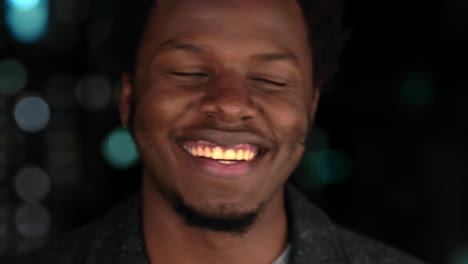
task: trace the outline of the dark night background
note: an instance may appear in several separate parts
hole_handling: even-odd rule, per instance
[[[468,145],[465,116],[468,112],[468,84],[466,47],[468,43],[468,1],[456,0],[413,1],[397,0],[391,1],[347,0],[345,10],[346,24],[352,28],[352,36],[344,52],[341,69],[335,79],[323,92],[315,127],[312,131],[308,151],[292,180],[329,214],[335,222],[395,246],[431,263],[462,264],[468,262],[468,213],[465,209],[468,202]],[[138,164],[131,158],[132,146],[125,131],[120,130],[116,103],[119,90],[119,77],[111,73],[113,60],[106,46],[113,25],[110,12],[112,0],[5,0],[1,2],[0,39],[0,260],[23,254],[72,229],[93,220],[137,188],[140,178]]]

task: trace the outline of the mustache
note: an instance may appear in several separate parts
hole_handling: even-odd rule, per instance
[[[225,144],[233,143],[232,144],[245,142],[248,143],[254,143],[264,148],[271,149],[277,148],[277,141],[268,136],[264,129],[258,127],[257,125],[239,122],[240,123],[227,123],[210,120],[201,120],[201,121],[188,126],[182,127],[170,132],[170,137],[176,140],[187,139],[203,139],[214,142],[225,142]]]
[[[248,123],[243,122],[229,123],[222,122],[216,121],[205,120],[186,128],[187,129],[203,129],[216,130],[226,132],[238,132],[249,133],[255,135],[259,137],[266,138],[265,133],[258,127]]]

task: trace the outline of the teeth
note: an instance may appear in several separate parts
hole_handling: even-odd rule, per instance
[[[204,156],[204,155],[208,157],[211,157],[212,155],[212,153],[211,148],[207,147],[205,147],[204,150],[204,154],[203,154],[199,156]]]
[[[236,160],[243,160],[244,158],[244,151],[241,149],[237,151],[236,156]]]
[[[199,146],[197,148],[197,155],[201,156],[202,155],[204,154],[204,150],[203,147]]]
[[[234,150],[233,149],[229,149],[224,152],[224,156],[223,159],[226,160],[236,160],[236,154]]]
[[[237,161],[230,161],[220,160],[219,162],[223,164],[233,164],[239,162]]]
[[[220,147],[215,147],[212,154],[211,158],[216,159],[222,159],[224,158],[223,151]],[[199,156],[203,156],[205,155],[201,155]]]
[[[250,152],[249,151],[245,151],[247,152],[244,152],[243,159],[248,160],[249,160],[250,156]]]
[[[198,157],[202,157],[220,160],[221,163],[226,164],[232,164],[238,161],[244,160],[248,161],[253,159],[256,155],[256,150],[249,149],[243,148],[237,148],[239,149],[234,148],[224,149],[218,146],[214,147],[214,148],[206,146],[202,146],[198,145],[199,146],[184,146],[185,149],[194,156]]]

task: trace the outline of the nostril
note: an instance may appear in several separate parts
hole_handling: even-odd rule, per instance
[[[245,121],[253,118],[253,113],[250,106],[236,104],[228,105],[221,105],[217,105],[207,106],[202,107],[201,110],[205,117],[212,119],[217,119],[221,121],[228,122],[232,122]]]
[[[205,116],[208,118],[215,119],[217,118],[217,115],[213,112],[205,112]]]

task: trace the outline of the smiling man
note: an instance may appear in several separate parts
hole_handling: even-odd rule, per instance
[[[338,227],[286,182],[302,156],[308,131],[313,122],[321,87],[333,70],[343,39],[339,23],[339,10],[331,0],[311,0],[307,2],[292,0],[160,0],[141,5],[142,29],[127,28],[135,35],[135,56],[131,56],[123,81],[120,109],[122,123],[131,131],[141,155],[143,166],[142,195],[112,211],[107,216],[69,236],[63,241],[43,250],[32,257],[34,263],[154,263],[224,263],[260,264],[275,263],[302,264],[347,263],[364,264],[391,263],[400,264],[421,263],[404,254]]]

